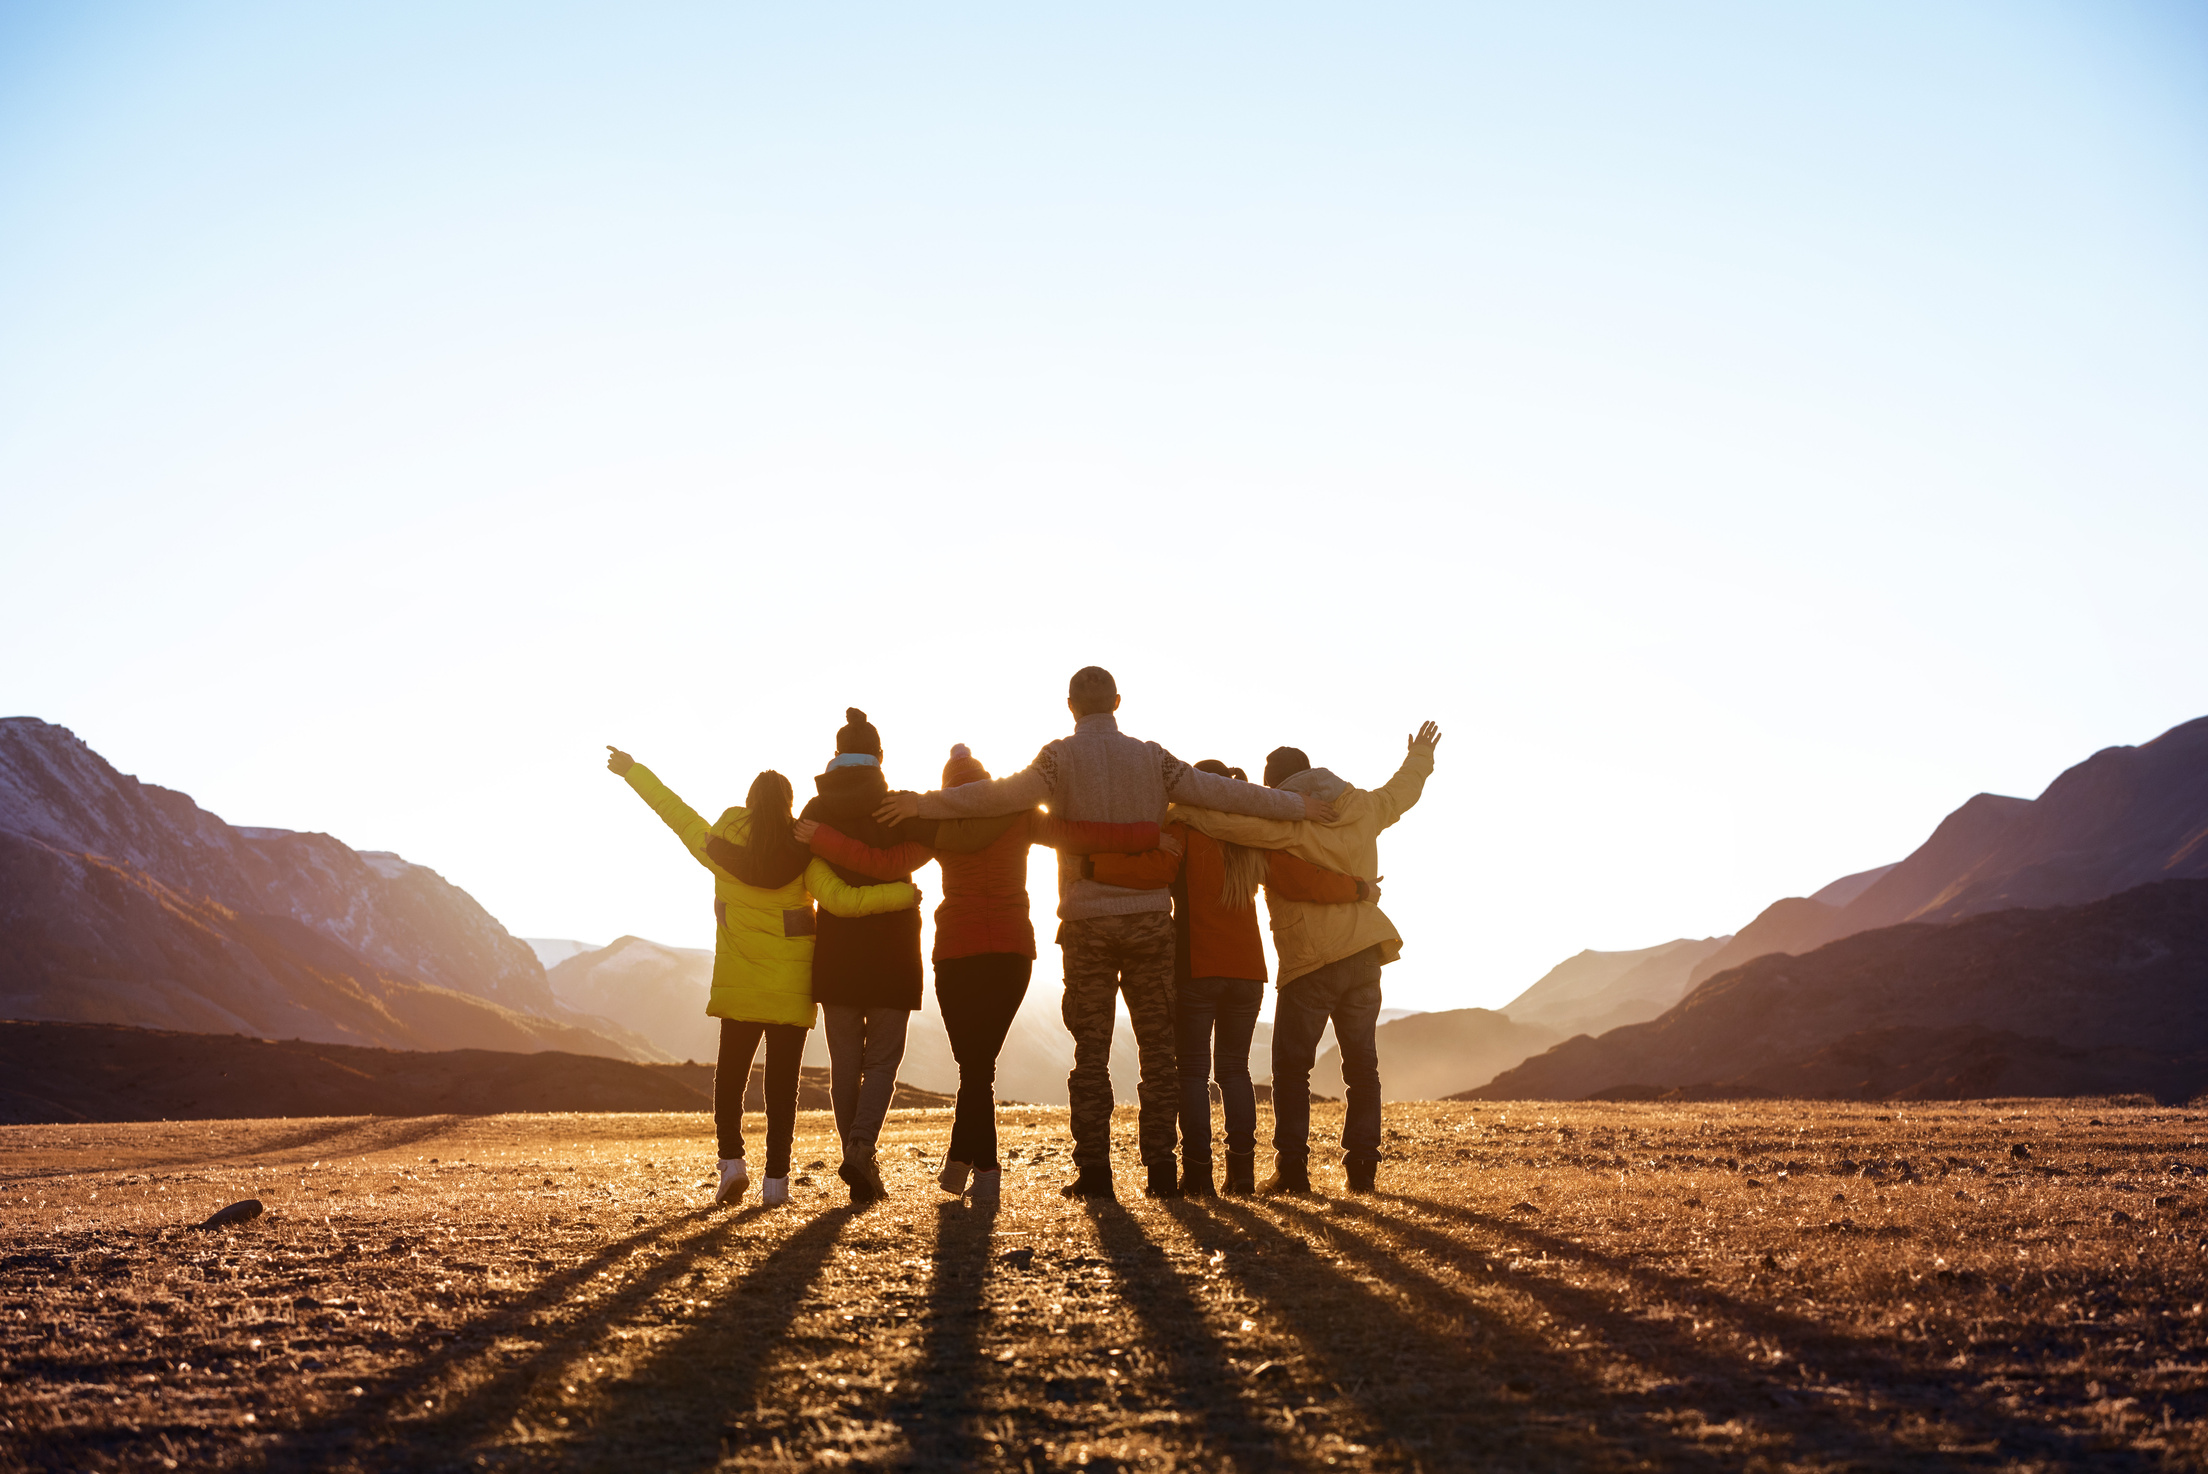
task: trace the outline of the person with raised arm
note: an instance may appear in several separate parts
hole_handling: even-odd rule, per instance
[[[1325,904],[1378,901],[1379,884],[1337,873],[1291,855],[1218,841],[1182,822],[1168,823],[1162,847],[1137,855],[1096,854],[1084,867],[1084,876],[1133,890],[1167,883],[1172,890],[1176,936],[1175,1019],[1179,1075],[1183,1197],[1214,1194],[1210,1086],[1216,1080],[1225,1129],[1225,1192],[1238,1195],[1254,1192],[1256,1112],[1248,1052],[1263,1003],[1267,971],[1254,901],[1260,885],[1269,897]],[[1198,770],[1246,783],[1245,771],[1209,759],[1196,764]]]
[[[607,768],[625,780],[714,877],[715,958],[706,1013],[721,1020],[714,1088],[714,1115],[720,1161],[716,1204],[740,1202],[751,1180],[742,1132],[743,1102],[754,1057],[765,1042],[767,1138],[762,1202],[770,1208],[788,1201],[790,1159],[804,1041],[815,1019],[812,980],[816,930],[815,900],[827,915],[842,917],[917,912],[920,894],[909,882],[852,887],[793,837],[792,785],[772,769],[756,775],[743,807],[731,807],[711,826],[643,765],[610,744]]]
[[[953,1124],[937,1180],[946,1192],[969,1197],[977,1207],[995,1206],[1001,1195],[995,1114],[994,1081],[998,1054],[1027,991],[1036,950],[1026,885],[1028,850],[1038,844],[1077,854],[1148,851],[1160,841],[1156,822],[1081,825],[1029,809],[987,819],[949,820],[909,819],[898,826],[900,832],[920,831],[921,836],[886,849],[870,846],[825,823],[799,822],[795,833],[819,855],[849,872],[884,878],[901,877],[934,860],[944,880],[932,954],[938,1003],[960,1075]],[[942,773],[945,790],[989,780],[989,773],[964,743],[954,746]]]
[[[1342,1141],[1348,1186],[1353,1193],[1374,1191],[1381,1144],[1381,1098],[1375,1034],[1381,1002],[1381,968],[1401,955],[1402,938],[1371,898],[1349,903],[1307,901],[1269,890],[1268,912],[1279,961],[1279,988],[1272,1044],[1275,1169],[1265,1191],[1310,1192],[1308,1081],[1319,1039],[1331,1020],[1340,1049],[1347,1096]],[[1361,790],[1311,762],[1301,750],[1283,745],[1267,756],[1266,787],[1329,800],[1337,813],[1333,824],[1287,823],[1191,805],[1176,805],[1171,818],[1225,843],[1281,851],[1344,874],[1379,876],[1377,838],[1419,800],[1433,767],[1440,729],[1429,721],[1407,740],[1407,756],[1397,772],[1379,790]]]
[[[1140,1058],[1140,1148],[1152,1197],[1177,1197],[1175,1149],[1179,1091],[1173,1029],[1174,936],[1168,888],[1121,888],[1081,877],[1079,856],[1059,854],[1060,931],[1065,981],[1062,1016],[1075,1041],[1075,1059],[1068,1083],[1077,1178],[1061,1190],[1067,1197],[1116,1197],[1110,1155],[1111,1086],[1109,1060],[1117,997],[1125,995]],[[1076,731],[1045,746],[1027,767],[1009,777],[921,794],[891,793],[876,815],[883,821],[995,817],[1046,805],[1054,817],[1070,821],[1116,823],[1161,822],[1170,801],[1181,801],[1283,822],[1330,819],[1333,809],[1323,798],[1270,790],[1199,772],[1158,745],[1120,733],[1115,715],[1121,700],[1111,673],[1093,665],[1073,674],[1067,701]]]

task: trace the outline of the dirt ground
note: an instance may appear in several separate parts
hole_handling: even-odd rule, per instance
[[[2203,1116],[2168,1110],[2032,1100],[1959,1106],[1408,1104],[1390,1106],[1380,1194],[1351,1198],[1329,1168],[1315,1196],[1080,1206],[1056,1195],[1070,1174],[1064,1111],[1005,1108],[1006,1200],[994,1215],[945,1199],[926,1174],[949,1128],[943,1111],[899,1111],[884,1149],[892,1200],[853,1212],[833,1175],[827,1117],[801,1117],[796,1200],[783,1209],[710,1207],[713,1147],[704,1116],[635,1114],[13,1127],[0,1130],[0,1463],[10,1468],[701,1469],[799,1466],[1488,1469],[2197,1468],[2208,1464]],[[233,1229],[183,1226],[250,1194],[269,1212]],[[1133,1174],[1132,1112],[1122,1112],[1121,1182]]]

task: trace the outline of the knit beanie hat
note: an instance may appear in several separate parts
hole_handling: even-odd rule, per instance
[[[865,712],[855,707],[846,710],[847,724],[838,730],[835,749],[839,753],[853,753],[870,754],[878,758],[882,751],[878,731],[868,722]]]
[[[1310,768],[1312,764],[1304,752],[1293,747],[1281,746],[1268,754],[1264,774],[1264,782],[1266,787],[1278,787],[1281,781]]]
[[[989,780],[990,775],[983,765],[975,758],[966,744],[961,743],[953,746],[942,773],[942,785],[946,789]]]

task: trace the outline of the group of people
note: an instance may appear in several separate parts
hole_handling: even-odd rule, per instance
[[[765,1043],[765,1204],[787,1202],[801,1057],[817,1011],[827,1039],[843,1179],[855,1204],[886,1196],[875,1154],[913,1011],[922,1005],[918,867],[936,862],[943,878],[933,952],[937,998],[960,1074],[952,1131],[937,1178],[944,1190],[987,1206],[1000,1197],[994,1094],[996,1059],[1027,990],[1036,950],[1024,879],[1030,845],[1057,851],[1065,1023],[1076,1044],[1068,1091],[1077,1178],[1061,1190],[1069,1197],[1112,1198],[1110,1051],[1118,1000],[1124,996],[1140,1054],[1139,1143],[1150,1197],[1214,1194],[1211,1084],[1222,1096],[1225,1191],[1257,1192],[1255,1091],[1247,1060],[1267,977],[1254,900],[1264,888],[1280,971],[1273,1040],[1274,1170],[1262,1191],[1309,1191],[1309,1076],[1325,1026],[1333,1024],[1345,1078],[1344,1168],[1351,1191],[1373,1191],[1382,1140],[1376,1030],[1382,966],[1399,956],[1402,940],[1379,907],[1378,836],[1420,798],[1440,735],[1431,721],[1410,737],[1403,766],[1379,789],[1357,789],[1289,746],[1268,755],[1261,784],[1215,760],[1190,765],[1119,730],[1115,679],[1093,665],[1074,673],[1067,698],[1076,726],[1016,774],[995,780],[963,744],[953,748],[936,792],[890,791],[878,731],[853,707],[801,813],[785,776],[761,771],[742,805],[710,824],[620,749],[607,760],[715,878],[716,949],[708,1013],[722,1020],[715,1089],[720,1203],[740,1202],[750,1184],[741,1115],[754,1060]]]

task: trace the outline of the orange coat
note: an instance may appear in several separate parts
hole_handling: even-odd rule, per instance
[[[1181,842],[1181,853],[1162,848],[1137,855],[1096,855],[1093,860],[1094,879],[1106,884],[1139,889],[1173,886],[1177,929],[1182,937],[1176,976],[1267,980],[1255,899],[1236,909],[1222,902],[1226,860],[1221,842],[1176,821],[1163,829]],[[1356,903],[1364,893],[1363,882],[1279,851],[1270,852],[1265,886],[1274,896],[1322,904]]]

